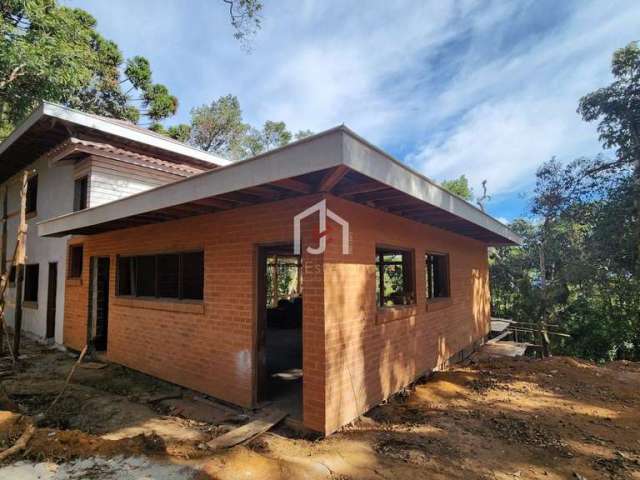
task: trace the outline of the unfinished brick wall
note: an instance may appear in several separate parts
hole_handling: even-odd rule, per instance
[[[329,195],[327,206],[350,223],[351,255],[342,255],[337,224],[324,257],[326,361],[326,432],[332,432],[412,381],[421,374],[445,363],[449,357],[481,338],[488,332],[490,318],[487,249],[482,243],[341,199]],[[379,309],[376,304],[376,289],[375,254],[376,244],[414,250],[417,305]],[[449,253],[451,299],[426,305],[424,251]]]
[[[80,238],[74,238],[69,243],[84,243],[84,261],[82,279],[67,279],[65,304],[64,341],[67,346],[79,350],[86,344],[88,303],[89,259],[93,256],[109,256],[111,260],[107,359],[242,406],[251,406],[255,401],[256,275],[256,245],[261,244],[291,243],[293,239],[292,220],[295,214],[319,200],[318,195],[300,199],[277,202]],[[204,302],[159,301],[115,296],[116,278],[116,255],[127,255],[185,251],[204,248],[205,262]],[[302,258],[310,267],[305,269],[303,313],[304,422],[310,428],[322,430],[324,423],[324,388],[323,285],[322,268],[311,268],[314,263],[321,264],[321,258]],[[309,236],[313,221],[309,219],[303,226],[303,240]]]
[[[489,297],[486,246],[475,241],[328,195],[327,205],[351,224],[352,254],[343,257],[336,227],[324,255],[309,255],[304,248],[318,227],[316,214],[303,223],[303,420],[306,427],[329,434],[413,380],[418,375],[437,366],[487,333],[489,318]],[[108,359],[242,406],[252,405],[256,397],[256,245],[293,242],[292,217],[322,198],[320,194],[86,237],[73,238],[70,243],[84,243],[84,265],[81,279],[68,279],[66,285],[64,334],[65,344],[79,350],[86,344],[87,332],[89,261],[91,256],[111,257]],[[191,250],[203,247],[205,254],[204,302],[198,303],[115,297],[116,256]],[[416,306],[378,310],[375,301],[375,244],[414,248],[417,301]],[[427,306],[425,299],[424,250],[450,253],[452,300]]]

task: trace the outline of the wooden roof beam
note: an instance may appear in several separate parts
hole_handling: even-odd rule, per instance
[[[288,178],[272,182],[272,184],[282,188],[288,190],[303,194],[307,194],[312,193],[313,189],[309,184],[296,180],[292,178]]]
[[[388,186],[379,182],[372,181],[374,182],[369,182],[359,183],[343,187],[338,190],[334,193],[339,196],[350,196],[365,193],[375,192],[389,188]]]
[[[344,177],[348,173],[349,169],[344,165],[339,165],[328,172],[322,179],[319,183],[317,189],[318,192],[330,192]]]

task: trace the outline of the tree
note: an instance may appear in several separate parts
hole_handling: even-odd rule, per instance
[[[473,191],[470,187],[467,179],[465,175],[462,175],[456,179],[450,180],[445,180],[440,183],[442,187],[468,201],[471,201],[473,198]]]
[[[306,130],[299,130],[294,136],[295,140],[300,140],[310,136],[314,134],[314,132],[308,129],[304,129]]]
[[[116,44],[103,38],[96,30],[96,20],[85,11],[57,5],[55,0],[5,0],[0,5],[0,136],[4,136],[42,100],[54,101],[87,111],[137,122],[142,115],[156,121],[173,115],[177,108],[177,100],[164,85],[152,84],[150,64],[144,57],[135,57],[125,62]]]
[[[501,247],[494,250],[490,260],[493,314],[527,322],[535,322],[543,330],[550,324],[557,324],[572,336],[568,339],[562,338],[538,339],[547,349],[595,360],[609,360],[615,358],[640,359],[640,281],[632,272],[631,260],[635,246],[632,225],[633,220],[632,173],[629,169],[596,170],[606,160],[601,157],[593,159],[582,158],[564,166],[554,159],[542,165],[537,173],[534,195],[531,205],[532,221],[518,220],[510,226],[525,239],[522,247]]]
[[[617,162],[604,162],[593,167],[598,171],[632,164],[634,170],[633,191],[635,214],[635,229],[636,247],[633,262],[636,274],[640,274],[640,48],[637,42],[633,42],[614,52],[611,69],[614,79],[614,83],[586,95],[580,100],[578,110],[585,121],[599,121],[598,127],[599,137],[604,147],[615,149],[617,157]]]
[[[190,142],[195,146],[205,151],[216,153],[236,160],[243,157],[242,149],[245,136],[250,127],[242,121],[242,113],[238,99],[234,95],[228,94],[208,104],[192,109],[191,131]]]
[[[292,134],[287,128],[285,122],[277,122],[268,120],[264,124],[262,130],[258,130],[252,127],[248,128],[244,141],[245,156],[254,156],[267,151],[287,145],[292,140]]]
[[[241,43],[246,50],[250,50],[251,45],[251,41],[254,36],[261,27],[261,20],[262,2],[258,0],[222,0],[228,5],[229,11],[229,15],[232,27],[235,29],[234,37]]]
[[[169,137],[184,143],[188,142],[191,134],[191,126],[186,124],[180,124],[166,128],[161,123],[155,122],[149,126],[149,129],[158,133]]]

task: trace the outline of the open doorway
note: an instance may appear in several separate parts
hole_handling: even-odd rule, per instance
[[[89,291],[91,302],[91,310],[90,329],[89,333],[90,343],[97,352],[107,351],[108,329],[109,299],[109,279],[110,261],[109,257],[91,257],[91,287]]]
[[[302,362],[303,358],[302,341],[303,310],[302,305],[302,273],[300,255],[293,255],[292,245],[277,246],[260,247],[258,254],[259,265],[257,282],[258,288],[258,401],[270,401],[278,408],[288,413],[293,418],[302,419],[302,387],[303,377]]]
[[[57,300],[57,263],[54,262],[49,263],[48,279],[47,302],[46,325],[46,340],[53,339],[55,335],[56,304]]]

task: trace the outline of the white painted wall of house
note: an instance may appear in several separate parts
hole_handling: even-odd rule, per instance
[[[46,159],[41,159],[28,166],[38,172],[38,190],[36,215],[28,219],[27,252],[27,264],[39,263],[38,296],[37,307],[27,306],[23,309],[22,331],[43,339],[46,335],[49,263],[57,262],[57,285],[55,330],[54,341],[59,344],[63,344],[64,298],[64,290],[68,264],[67,259],[67,243],[69,237],[57,238],[40,238],[37,233],[37,222],[68,213],[73,210],[74,188],[74,166],[63,162],[50,168]],[[156,179],[142,180],[116,175],[111,176],[100,173],[92,173],[89,179],[88,194],[89,207],[95,206],[159,186]],[[8,213],[19,211],[19,192],[21,172],[0,186],[8,185]],[[19,219],[16,215],[8,220],[7,245],[7,260],[10,261],[14,250]],[[14,327],[16,288],[11,286],[7,292],[6,322],[9,326]]]
[[[27,264],[39,263],[38,296],[37,308],[27,307],[23,308],[23,331],[44,339],[46,332],[49,262],[57,262],[57,282],[55,338],[56,343],[62,343],[64,310],[64,280],[66,276],[66,254],[68,237],[56,238],[42,238],[37,235],[37,222],[70,212],[73,208],[73,165],[63,165],[49,168],[46,159],[42,159],[29,166],[38,172],[38,191],[35,217],[28,218],[27,247]],[[20,172],[2,185],[8,185],[8,213],[19,211],[19,193],[21,174]],[[19,219],[17,215],[8,220],[7,249],[7,260],[11,261],[15,245]],[[7,312],[6,317],[8,325],[14,326],[16,289],[12,287],[7,291]]]

